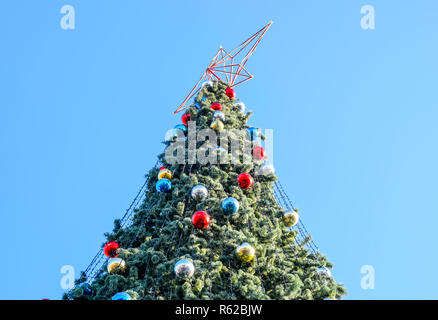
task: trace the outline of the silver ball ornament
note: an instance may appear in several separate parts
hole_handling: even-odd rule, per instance
[[[267,162],[265,162],[261,165],[260,170],[262,175],[271,175],[275,174],[275,169],[273,165]]]
[[[191,197],[196,200],[199,201],[206,199],[208,196],[208,191],[206,187],[202,185],[196,185],[198,186],[194,186],[191,191]]]
[[[331,275],[331,271],[328,268],[322,267],[317,270],[317,273],[322,277],[329,278],[333,275]]]
[[[209,86],[213,86],[213,81],[209,80],[205,81],[201,84],[201,87]]]
[[[225,114],[221,111],[215,111],[213,114],[213,118],[216,119],[218,119],[222,121],[223,123],[225,120]]]
[[[176,263],[174,267],[174,271],[177,277],[182,278],[184,279],[189,278],[194,274],[195,268],[193,264],[190,260],[185,259],[181,259]]]
[[[241,113],[244,113],[245,112],[245,108],[246,108],[244,103],[242,102],[236,102],[235,104],[234,102],[234,107],[238,109],[237,110]]]

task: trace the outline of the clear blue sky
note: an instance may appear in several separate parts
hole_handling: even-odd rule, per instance
[[[274,23],[247,66],[255,78],[236,89],[238,95],[254,113],[251,125],[274,129],[275,166],[278,174],[318,246],[336,264],[332,274],[349,290],[348,299],[437,298],[438,280],[435,276],[437,233],[438,150],[437,61],[438,1],[365,0],[323,1],[238,1],[231,3],[196,1],[153,2],[147,1],[10,1],[0,1],[0,198],[2,262],[0,266],[0,299],[56,299],[62,296],[60,267],[73,265],[77,272],[86,267],[104,240],[103,233],[112,229],[113,220],[121,216],[142,183],[144,174],[155,162],[166,130],[180,121],[171,114],[199,77],[220,44],[231,49],[272,19]],[[75,30],[62,30],[60,9],[66,3],[76,8]],[[375,5],[375,30],[362,30],[360,7],[366,4]],[[375,266],[375,290],[361,290],[362,265]]]

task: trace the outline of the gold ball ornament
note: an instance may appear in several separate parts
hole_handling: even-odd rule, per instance
[[[160,170],[158,176],[158,180],[163,178],[170,179],[168,180],[172,179],[172,175],[171,171],[167,169],[162,169],[164,170]]]
[[[254,248],[249,244],[245,242],[236,248],[236,254],[239,259],[244,262],[249,262],[254,259],[255,255],[255,248]]]
[[[110,258],[108,262],[107,269],[110,274],[115,273],[119,271],[119,272],[123,272],[125,270],[126,266],[126,264],[124,260],[120,258]]]
[[[284,222],[284,223],[286,226],[287,227],[292,227],[296,225],[298,223],[299,219],[298,210],[296,209],[294,210],[285,212],[283,216]]]
[[[214,120],[216,121],[213,121],[210,127],[214,130],[219,132],[223,130],[224,129],[224,125],[222,121],[218,119]]]

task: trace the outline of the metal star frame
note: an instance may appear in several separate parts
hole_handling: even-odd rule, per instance
[[[201,81],[213,80],[214,79],[220,80],[228,84],[229,87],[233,87],[239,84],[249,80],[254,77],[244,68],[246,63],[253,53],[268,29],[272,25],[273,21],[270,21],[269,23],[241,44],[230,52],[225,51],[221,46],[211,61],[204,73],[185,99],[173,113],[173,115],[187,108],[186,103],[201,90],[202,86]]]

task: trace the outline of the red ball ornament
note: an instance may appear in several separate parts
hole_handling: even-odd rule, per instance
[[[190,119],[191,115],[189,112],[188,114],[184,114],[181,119],[183,124],[186,126],[188,126],[188,122]]]
[[[235,96],[235,91],[231,88],[230,87],[225,90],[227,91],[225,91],[227,96],[231,99],[233,99]]]
[[[253,148],[253,155],[254,159],[259,160],[261,160],[265,158],[265,149],[264,151],[263,147],[257,147]]]
[[[222,107],[220,103],[214,103],[211,105],[211,109],[212,109],[216,111],[222,111]]]
[[[163,166],[161,167],[160,167],[159,171],[166,169],[167,168]]]
[[[247,189],[253,185],[254,181],[252,176],[248,173],[243,173],[238,176],[237,181],[239,185],[239,187],[243,189]]]
[[[113,241],[106,243],[104,247],[104,253],[107,257],[114,258],[118,256],[118,253],[119,245],[117,242]]]
[[[192,217],[192,222],[195,228],[199,229],[203,229],[207,228],[210,222],[210,218],[211,219],[209,214],[203,211],[199,211],[195,213],[194,213]]]

